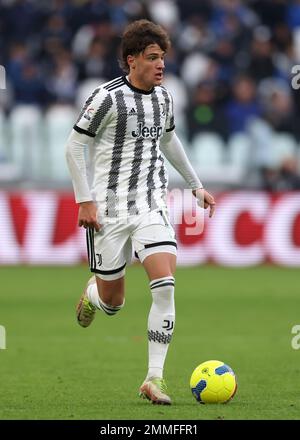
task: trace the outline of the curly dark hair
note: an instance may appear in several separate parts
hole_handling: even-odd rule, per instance
[[[151,44],[157,44],[166,53],[170,46],[170,40],[168,35],[162,27],[146,19],[140,19],[142,20],[137,20],[129,24],[125,29],[122,37],[121,50],[121,58],[119,61],[121,67],[127,74],[129,71],[129,66],[127,62],[127,55],[136,55],[144,51],[147,46]]]

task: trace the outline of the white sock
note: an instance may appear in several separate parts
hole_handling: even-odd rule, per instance
[[[111,316],[116,314],[124,305],[125,303],[125,298],[122,304],[118,306],[115,306],[109,305],[103,302],[98,293],[98,290],[96,282],[89,285],[87,291],[87,295],[90,302],[100,310],[104,311],[106,314]]]
[[[87,289],[87,295],[88,299],[90,302],[91,303],[99,309],[101,308],[99,300],[100,299],[99,296],[96,281],[95,282],[95,283],[90,284]]]
[[[170,276],[150,281],[150,286],[153,300],[148,319],[148,346],[149,358],[147,380],[151,377],[157,377],[162,378],[164,365],[170,341],[173,333],[175,321],[174,285],[174,278],[171,276]]]

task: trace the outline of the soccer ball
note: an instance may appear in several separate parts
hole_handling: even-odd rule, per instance
[[[203,404],[208,403],[225,403],[232,399],[235,393],[236,393],[237,385],[236,377],[232,369],[227,365],[220,361],[215,360],[211,360],[202,363],[196,367],[191,376],[190,385],[192,393],[198,402]]]

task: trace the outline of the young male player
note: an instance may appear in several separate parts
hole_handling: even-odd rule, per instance
[[[148,319],[148,344],[149,348],[148,373],[140,389],[140,395],[158,404],[171,404],[163,377],[163,367],[174,328],[175,318],[174,295],[174,277],[176,262],[176,238],[168,219],[166,203],[167,174],[162,153],[184,178],[193,193],[205,208],[209,207],[211,217],[215,207],[214,198],[204,189],[188,160],[181,144],[175,133],[172,96],[162,85],[164,68],[164,57],[170,45],[168,36],[161,27],[147,20],[139,20],[130,24],[124,31],[121,50],[122,66],[127,75],[117,78],[98,87],[87,100],[75,124],[67,142],[66,156],[73,183],[76,201],[79,205],[78,225],[87,229],[87,245],[90,268],[95,275],[90,279],[77,307],[77,321],[83,328],[90,325],[97,309],[114,316],[124,305],[124,279],[126,263],[132,259],[132,245],[148,275],[153,300]],[[89,162],[85,157],[89,150]]]

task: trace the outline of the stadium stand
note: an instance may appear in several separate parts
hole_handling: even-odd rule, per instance
[[[292,83],[291,70],[299,61],[299,44],[300,26],[297,1],[278,1],[204,0],[200,2],[189,0],[166,1],[162,0],[137,2],[133,0],[53,0],[49,1],[25,0],[3,0],[0,5],[0,64],[6,67],[7,89],[0,92],[0,182],[22,186],[31,184],[71,187],[63,160],[63,147],[78,111],[87,95],[95,86],[122,73],[117,63],[118,47],[123,28],[130,21],[140,18],[151,19],[165,26],[171,36],[172,48],[166,60],[166,85],[174,95],[177,130],[198,170],[208,186],[245,188],[251,180],[258,190],[262,184],[260,179],[245,179],[246,175],[258,176],[265,167],[278,170],[286,159],[293,159],[299,175],[300,139],[300,91],[291,84],[297,85],[297,78]],[[176,173],[171,173],[171,184],[176,182]]]

